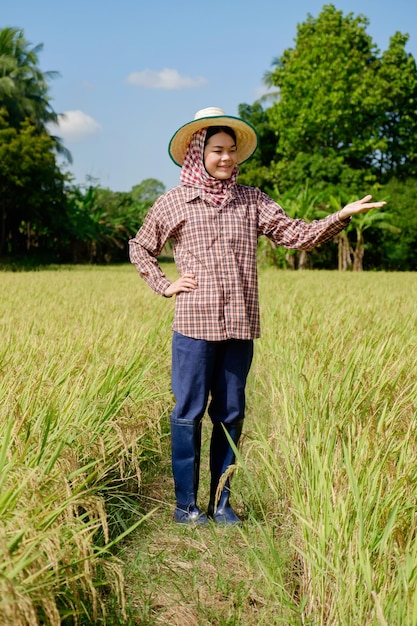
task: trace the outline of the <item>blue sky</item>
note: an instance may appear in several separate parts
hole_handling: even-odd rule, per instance
[[[61,76],[49,84],[53,108],[58,113],[67,113],[59,133],[73,156],[72,172],[77,183],[84,184],[88,175],[95,178],[101,186],[117,191],[127,191],[146,178],[156,178],[168,188],[178,184],[180,169],[171,162],[167,152],[169,140],[177,128],[192,119],[196,111],[207,106],[218,106],[235,116],[240,103],[252,104],[265,89],[262,76],[272,69],[272,60],[294,44],[297,24],[305,21],[309,13],[317,18],[326,2],[294,0],[284,3],[277,0],[246,0],[204,3],[188,0],[73,0],[66,2],[51,0],[15,0],[2,5],[0,16],[0,28],[11,26],[23,29],[26,38],[33,46],[42,43],[44,47],[39,59],[42,71],[57,70]],[[407,50],[417,59],[417,0],[398,0],[391,2],[376,0],[340,0],[332,4],[344,13],[363,14],[370,20],[368,31],[381,52],[387,48],[390,37],[397,31],[410,34]]]

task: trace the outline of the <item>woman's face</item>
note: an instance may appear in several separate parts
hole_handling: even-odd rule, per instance
[[[225,180],[231,177],[233,171],[237,163],[237,147],[233,138],[224,132],[219,132],[211,137],[207,143],[204,150],[204,163],[206,171],[213,177],[221,180]]]

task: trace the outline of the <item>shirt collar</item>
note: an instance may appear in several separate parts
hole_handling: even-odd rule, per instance
[[[201,197],[201,190],[198,188],[185,185],[183,187],[186,196],[185,199],[186,202],[190,202],[197,198],[197,197]]]
[[[187,203],[192,201],[199,197],[202,197],[202,190],[197,187],[193,187],[185,185],[182,185],[186,195],[185,200]],[[237,189],[237,185],[232,185],[234,186],[230,189],[231,195],[231,199],[236,198],[238,190]]]

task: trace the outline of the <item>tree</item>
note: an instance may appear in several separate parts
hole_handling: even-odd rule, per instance
[[[339,249],[338,260],[339,260],[338,269],[344,271],[351,268],[355,271],[363,271],[363,263],[366,246],[364,233],[368,230],[374,230],[387,231],[393,233],[399,233],[400,229],[393,224],[395,217],[388,212],[381,209],[376,209],[360,214],[353,217],[349,226],[336,237]],[[344,194],[343,198],[332,196],[330,198],[330,206],[333,211],[339,210],[341,206],[348,204],[350,200]],[[348,235],[353,232],[356,235],[353,243]]]
[[[269,122],[267,113],[259,102],[255,102],[253,105],[243,104],[239,104],[238,111],[240,117],[250,123],[256,129],[259,139],[258,149],[250,160],[239,167],[239,182],[244,184],[261,188],[267,192],[274,187],[269,181],[269,166],[275,155],[277,139],[276,135]]]
[[[42,72],[38,65],[39,61],[38,57],[43,47],[41,43],[33,48],[25,38],[22,30],[10,27],[0,30],[0,105],[7,110],[9,117],[9,122],[13,127],[17,127],[27,118],[31,119],[39,130],[45,130],[45,125],[49,122],[58,122],[57,116],[50,105],[48,94],[48,80],[57,77],[57,72]]]
[[[374,164],[379,170],[383,178],[391,178],[404,179],[411,176],[417,176],[417,149],[415,139],[417,132],[417,69],[414,57],[405,51],[405,46],[408,40],[408,36],[397,32],[390,40],[389,48],[382,56],[381,66],[377,76],[378,84],[378,96],[380,104],[380,118],[378,126],[380,141],[380,150],[373,154]]]
[[[305,187],[299,186],[288,191],[284,194],[280,194],[277,188],[270,192],[270,196],[278,202],[289,216],[294,219],[302,219],[307,222],[325,217],[328,213],[325,209],[327,200],[327,192],[316,192],[311,190],[307,184]],[[305,250],[290,250],[281,248],[267,238],[261,237],[259,245],[259,256],[263,262],[281,267],[301,270],[311,268],[313,263],[311,254]],[[312,254],[317,254],[317,248]]]
[[[67,197],[68,201],[66,226],[63,233],[65,251],[61,258],[76,263],[86,262],[91,263],[104,263],[126,261],[128,257],[127,245],[129,238],[133,236],[141,225],[146,214],[155,199],[166,190],[164,185],[156,179],[147,179],[132,188],[131,192],[114,192],[109,189],[91,184],[82,189],[74,185],[67,188]]]
[[[26,40],[22,31],[15,28],[0,29],[0,115],[1,151],[0,186],[1,191],[0,214],[0,254],[5,252],[16,253],[22,251],[22,240],[26,249],[38,244],[41,233],[51,233],[51,227],[57,226],[57,206],[62,204],[64,178],[56,164],[56,152],[62,152],[70,161],[70,156],[57,138],[49,135],[47,128],[48,122],[57,122],[57,115],[52,109],[48,92],[48,80],[56,76],[56,72],[41,72],[38,63],[38,55],[43,45],[32,47]]]
[[[127,260],[127,242],[133,232],[134,213],[132,197],[128,193],[117,192],[91,185],[84,190],[74,185],[67,189],[68,206],[67,211],[67,223],[64,234],[66,246],[63,251],[63,259],[76,263],[107,263]]]
[[[387,231],[381,232],[381,239],[377,242],[379,254],[383,261],[386,268],[390,270],[396,270],[417,271],[417,257],[416,253],[417,245],[417,178],[412,178],[401,180],[393,178],[384,187],[384,195],[389,201],[389,209],[394,224],[401,231],[398,233]]]
[[[158,197],[164,193],[166,189],[162,182],[156,179],[151,178],[149,179],[145,179],[140,183],[132,188],[130,194],[135,201],[139,203],[143,203],[144,202],[149,204],[149,208],[153,204]]]
[[[353,262],[352,255],[353,251],[349,239],[347,229],[344,229],[334,238],[338,246],[338,271],[345,271],[351,269]],[[343,191],[337,196],[329,194],[329,207],[332,212],[336,212],[342,207],[349,203],[349,196]]]
[[[279,99],[266,112],[277,138],[276,152],[272,166],[275,181],[282,191],[310,179],[315,187],[341,186],[351,192],[359,186],[369,187],[383,175],[386,180],[395,171],[414,171],[416,161],[414,148],[410,145],[416,129],[417,113],[415,105],[417,78],[414,60],[403,50],[408,37],[397,34],[392,38],[389,50],[381,57],[376,46],[366,31],[368,19],[361,15],[354,17],[352,12],[345,16],[331,4],[324,6],[317,19],[310,15],[303,24],[298,25],[295,47],[285,50],[281,57],[273,62],[274,69],[266,75],[265,82],[279,89]]]
[[[295,219],[302,219],[307,222],[311,222],[315,219],[323,218],[327,213],[324,209],[327,192],[316,192],[310,189],[308,183],[304,186],[299,186],[290,190],[282,196],[282,202],[286,212],[289,216]],[[299,251],[292,251],[292,257],[287,253],[287,259],[292,267],[301,270],[311,268],[312,266],[311,256],[309,252],[304,249]]]
[[[365,252],[365,245],[364,232],[369,229],[374,229],[387,230],[391,232],[399,232],[399,229],[391,223],[389,214],[385,213],[376,209],[375,209],[366,213],[359,214],[352,219],[352,227],[356,233],[356,239],[353,250],[353,271],[363,271],[363,260]]]
[[[0,111],[0,253],[17,254],[39,246],[41,238],[59,231],[58,216],[65,202],[63,192],[65,177],[58,168],[56,163],[53,140],[45,133],[41,133],[28,121],[22,123],[19,129],[11,127],[7,121],[7,113]]]
[[[133,202],[133,207],[134,207],[132,215],[135,221],[135,233],[142,224],[150,208],[159,196],[161,196],[166,190],[164,184],[160,181],[156,179],[144,179],[142,182],[132,188],[129,194]]]

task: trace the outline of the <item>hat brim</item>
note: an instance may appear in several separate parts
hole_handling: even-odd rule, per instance
[[[177,165],[182,166],[184,161],[185,155],[193,134],[197,131],[212,126],[227,126],[233,129],[236,135],[237,149],[237,163],[241,164],[248,160],[256,150],[258,146],[258,134],[254,127],[248,122],[236,117],[225,115],[218,115],[199,118],[188,123],[179,128],[170,140],[168,151],[171,158]]]

